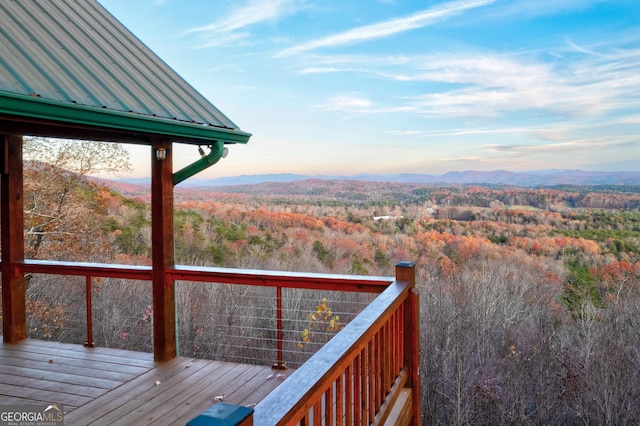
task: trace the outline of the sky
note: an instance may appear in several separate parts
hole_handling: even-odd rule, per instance
[[[456,171],[579,169],[593,171],[640,171],[640,0],[410,0],[98,0],[101,4],[185,79],[242,129],[253,135],[247,145],[230,145],[229,156],[195,177],[203,178],[274,173],[341,175],[415,173],[434,174]],[[131,147],[135,177],[150,176],[147,147]],[[197,147],[175,144],[174,170],[198,159]]]

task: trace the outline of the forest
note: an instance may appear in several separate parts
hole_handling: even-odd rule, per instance
[[[622,425],[640,423],[640,186],[562,186],[527,188],[492,185],[457,186],[316,180],[211,188],[175,188],[175,257],[178,264],[255,269],[385,276],[393,276],[396,262],[415,261],[421,304],[421,370],[424,423],[445,425],[516,424],[564,425],[593,424]],[[125,151],[117,144],[110,144],[112,155],[92,157],[90,144],[32,141],[25,146],[25,244],[27,258],[133,264],[151,264],[149,187],[90,177],[98,171],[124,171],[129,166]],[[271,293],[241,286],[217,286],[179,283],[181,352],[186,356],[214,357],[261,363],[270,337]],[[149,283],[106,280],[95,283],[94,317],[98,345],[150,351],[152,318]],[[363,307],[369,297],[302,291],[287,296],[290,366],[298,365]],[[83,279],[28,276],[29,337],[65,341],[81,341],[83,330]],[[253,347],[242,332],[253,329]],[[90,163],[88,158],[102,158],[103,163]]]

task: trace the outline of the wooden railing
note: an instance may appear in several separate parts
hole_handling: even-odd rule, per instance
[[[251,419],[255,425],[338,425],[383,424],[391,418],[393,424],[420,424],[419,353],[419,327],[418,298],[415,288],[415,266],[411,263],[399,263],[396,268],[396,278],[264,271],[184,266],[176,266],[165,271],[169,279],[178,280],[275,287],[279,293],[282,288],[297,288],[380,293],[378,297],[341,331],[288,378],[286,386],[280,386],[257,405]],[[87,319],[87,334],[86,345],[92,346],[91,284],[94,277],[102,277],[145,280],[152,280],[152,267],[125,265],[28,260],[13,264],[13,274],[34,273],[82,276],[86,277]],[[280,341],[277,365],[282,363],[282,345]],[[281,327],[281,318],[276,318],[277,327]],[[281,330],[277,330],[277,335],[281,337]]]
[[[282,288],[311,289],[329,291],[380,293],[392,282],[393,278],[328,274],[298,273],[278,271],[248,270],[178,265],[166,270],[168,277],[173,280],[270,287],[275,287],[276,321],[276,357],[274,368],[284,368],[283,346]],[[113,278],[139,280],[152,280],[152,266],[52,261],[34,260],[26,260],[21,263],[15,263],[14,274],[25,273],[77,276],[85,277],[86,314],[87,334],[84,346],[93,347],[92,283],[94,278]]]
[[[14,264],[14,270],[11,272],[15,275],[22,273],[34,273],[58,275],[81,276],[85,277],[86,317],[86,326],[87,334],[84,345],[88,347],[94,347],[93,333],[92,290],[93,278],[115,278],[139,280],[152,280],[152,271],[150,266],[144,266],[113,264],[85,263],[52,261],[32,260],[26,260],[23,262]]]
[[[414,279],[415,273],[412,264],[398,264],[395,281],[339,333],[288,378],[286,386],[278,387],[256,406],[253,415],[253,425],[348,425],[385,424],[388,420],[392,424],[420,424],[420,417],[418,304]]]

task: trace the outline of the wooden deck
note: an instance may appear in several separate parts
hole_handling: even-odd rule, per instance
[[[88,348],[78,345],[27,339],[17,344],[0,343],[0,404],[56,403],[64,405],[66,425],[146,425],[183,425],[219,400],[238,405],[254,405],[280,384],[285,376],[280,372],[276,373],[269,367],[179,357],[164,363],[154,363],[153,354],[106,348]]]

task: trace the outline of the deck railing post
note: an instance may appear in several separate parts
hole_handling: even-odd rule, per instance
[[[405,386],[413,389],[412,390],[413,425],[418,426],[422,425],[421,418],[421,393],[419,372],[420,370],[420,326],[419,303],[419,296],[415,286],[415,263],[411,262],[401,262],[396,265],[396,280],[410,283],[409,293],[404,308],[404,365],[408,372],[408,379]]]
[[[283,336],[282,313],[282,287],[277,285],[276,290],[276,326],[277,362],[271,368],[281,370],[286,369],[283,360]]]
[[[86,276],[85,290],[86,296],[86,315],[87,339],[84,344],[85,347],[95,347],[93,339],[93,332],[92,309],[92,276]]]

